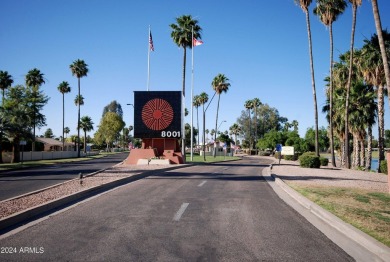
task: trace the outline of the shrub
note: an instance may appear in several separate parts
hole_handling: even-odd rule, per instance
[[[380,169],[381,173],[383,173],[387,175],[388,173],[387,160],[382,160],[380,163]]]
[[[259,151],[258,155],[261,156],[270,156],[271,154],[271,152],[269,151]]]
[[[313,168],[320,168],[321,164],[320,159],[320,157],[316,156],[317,155],[313,152],[306,152],[299,157],[300,166],[302,167]]]
[[[298,160],[298,154],[296,153],[293,155],[285,155],[284,158],[285,160],[289,160],[294,161]]]
[[[320,160],[321,166],[328,166],[329,160],[329,159],[324,157],[320,157]]]
[[[278,151],[274,153],[274,157],[277,159],[279,159],[280,151],[279,153]],[[282,157],[283,159],[283,156]]]

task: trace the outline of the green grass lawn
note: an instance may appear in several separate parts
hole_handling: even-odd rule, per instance
[[[335,215],[344,221],[350,224],[369,235],[386,245],[390,248],[390,195],[386,193],[375,192],[357,189],[328,187],[308,187],[295,184],[289,182],[289,186],[299,192],[304,196]]]

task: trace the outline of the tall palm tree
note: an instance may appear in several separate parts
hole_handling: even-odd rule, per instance
[[[262,104],[259,98],[254,98],[252,101],[255,117],[254,120],[255,131],[254,142],[256,146],[257,142],[258,132],[257,127],[258,129],[257,122],[257,111],[260,105],[262,105]]]
[[[171,24],[170,26],[172,30],[171,37],[175,44],[183,49],[183,58],[182,81],[182,93],[185,98],[185,89],[186,67],[186,56],[187,48],[192,48],[193,37],[197,39],[201,39],[201,33],[202,29],[198,24],[198,20],[193,19],[191,15],[184,15],[176,18],[176,24]],[[182,143],[182,153],[185,157],[185,137],[183,134]],[[184,125],[183,130],[184,132]]]
[[[354,48],[354,41],[356,22],[356,18],[357,8],[362,4],[362,0],[349,0],[349,1],[352,5],[353,12],[352,19],[351,41],[350,47],[349,70],[346,95],[345,117],[345,151],[347,152],[345,155],[346,158],[345,161],[346,168],[350,168],[349,147],[349,134],[348,136],[349,130],[348,124],[349,108],[349,100],[352,77]]]
[[[9,88],[13,83],[13,80],[11,75],[9,75],[7,71],[0,71],[0,88],[2,91],[2,106],[4,103],[4,98],[5,90]]]
[[[208,134],[208,130],[205,129],[205,118],[206,118],[205,114],[205,110],[204,106],[208,101],[209,98],[208,97],[207,93],[203,92],[198,96],[198,98],[197,99],[200,105],[202,105],[203,121],[202,143],[203,143],[202,149],[204,157],[204,160],[206,160],[205,150],[205,146],[206,140],[205,142],[206,130]]]
[[[62,94],[62,98],[63,106],[62,104],[63,114],[63,123],[62,130],[63,144],[62,149],[64,152],[65,148],[64,129],[66,127],[64,126],[65,120],[65,114],[64,97],[65,93],[67,93],[71,92],[71,87],[70,87],[68,82],[64,81],[60,83],[58,87],[58,91]]]
[[[25,78],[26,86],[29,87],[33,94],[35,95],[39,92],[39,88],[42,84],[46,83],[43,76],[45,75],[39,71],[36,67],[28,72]],[[36,121],[36,117],[37,111],[35,105],[35,100],[34,98],[32,102],[33,118],[33,136],[32,151],[35,151],[35,135]]]
[[[94,129],[93,126],[94,122],[93,124],[91,117],[87,116],[84,116],[81,118],[80,125],[78,128],[78,129],[81,128],[84,132],[84,153],[86,153],[86,133],[93,130]]]
[[[85,76],[87,76],[89,69],[88,71],[88,66],[83,60],[77,59],[79,60],[75,60],[70,66],[70,69],[72,73],[72,75],[77,77],[78,81],[78,94],[79,98],[81,96],[80,91],[80,79]],[[77,124],[78,130],[78,142],[80,139],[80,127],[79,129],[80,123],[80,103],[78,103],[78,120]],[[78,153],[78,157],[80,157],[80,147],[77,149]]]
[[[228,90],[230,86],[229,79],[223,74],[218,74],[213,80],[211,84],[213,89],[218,96],[217,108],[216,117],[216,121],[215,130],[219,129],[218,128],[218,116],[220,101],[220,97],[221,93],[226,93]],[[214,140],[216,141],[216,131],[215,134]]]
[[[201,104],[199,95],[197,95],[193,97],[193,105],[196,109],[197,113],[197,129],[198,131],[197,144],[199,144],[199,121],[198,108],[203,104]]]
[[[364,79],[367,83],[372,85],[376,87],[377,91],[377,100],[378,126],[378,138],[379,160],[380,161],[384,160],[384,95],[386,82],[383,61],[381,56],[380,45],[378,36],[375,33],[370,40],[364,40],[365,44],[362,48],[359,66],[363,74]],[[388,50],[390,50],[390,35],[386,30],[381,33],[385,40],[385,44]]]
[[[254,107],[253,100],[247,100],[246,102],[245,100],[244,106],[248,111],[248,120],[249,136],[248,138],[249,144],[250,149],[252,149],[252,136],[251,119],[251,109],[255,108]]]
[[[390,73],[388,57],[387,51],[385,44],[385,39],[383,33],[379,11],[377,0],[371,0],[373,9],[373,13],[378,37],[382,60],[384,67],[385,76],[386,80],[386,86],[390,88]],[[390,105],[390,96],[388,96],[389,102],[389,107]]]
[[[318,110],[316,94],[315,78],[314,71],[314,65],[312,49],[312,41],[311,32],[310,21],[309,10],[308,12],[309,7],[312,2],[312,0],[294,0],[301,8],[304,12],[306,16],[306,21],[308,37],[309,47],[310,64],[311,72],[312,86],[313,98],[314,106],[315,128],[315,151],[317,156],[319,156],[319,144],[318,125]]]
[[[332,71],[333,65],[333,32],[332,27],[333,23],[337,20],[338,16],[342,14],[346,8],[346,4],[345,0],[317,0],[317,5],[314,9],[314,14],[318,15],[318,16],[323,24],[328,27],[329,31],[330,43],[330,85],[329,89],[330,93],[330,107],[329,111],[330,115],[330,133],[331,155],[331,160],[332,166],[336,166],[335,160],[334,149],[333,124],[333,75]]]

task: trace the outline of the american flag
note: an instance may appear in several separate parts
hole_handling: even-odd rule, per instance
[[[193,46],[198,46],[203,44],[203,41],[199,40],[195,38],[193,38]]]
[[[154,51],[154,47],[153,42],[151,31],[149,33],[149,47],[151,51]]]

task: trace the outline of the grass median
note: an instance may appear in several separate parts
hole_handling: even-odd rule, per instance
[[[386,245],[390,248],[390,195],[387,193],[383,193],[357,189],[329,187],[308,187],[291,183],[288,183],[290,187],[302,194],[304,196],[335,215],[345,222],[350,224],[369,235]]]
[[[240,157],[232,156],[215,156],[217,157],[211,156],[206,156],[206,160],[205,161],[204,156],[200,156],[199,154],[193,154],[193,160],[191,160],[191,158],[190,154],[187,154],[186,157],[186,162],[189,163],[203,164],[206,163],[220,162],[227,161],[237,160],[241,159]]]

